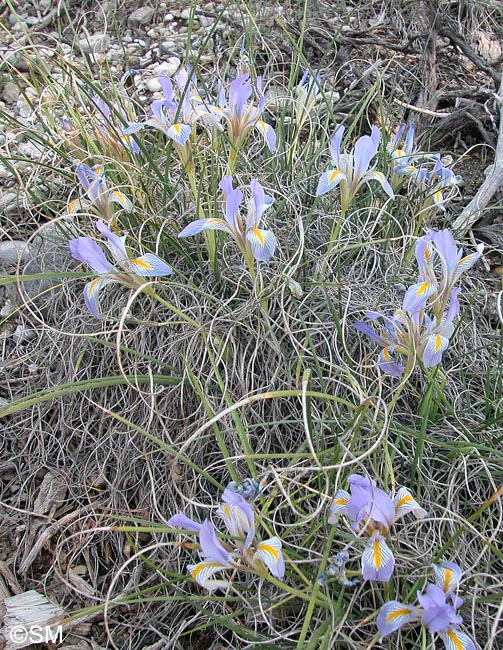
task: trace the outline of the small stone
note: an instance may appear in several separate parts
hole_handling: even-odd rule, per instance
[[[146,6],[136,9],[128,18],[128,24],[133,27],[138,27],[146,24],[150,22],[153,17],[155,13],[155,9],[151,7]]]
[[[174,51],[176,47],[176,45],[175,41],[169,39],[164,41],[160,44],[161,53],[168,54]]]
[[[23,118],[28,118],[32,115],[33,111],[33,107],[31,103],[27,101],[26,97],[22,95],[19,95],[16,105],[19,115]]]
[[[198,17],[198,19],[202,27],[204,28],[208,27],[215,22],[215,19],[216,18],[202,15]]]
[[[28,254],[29,246],[27,242],[16,240],[0,242],[0,266],[5,267],[13,266],[17,265],[19,261],[25,259]]]
[[[29,65],[27,60],[25,56],[23,56],[22,52],[15,50],[5,52],[3,58],[4,62],[15,68],[21,72],[29,72]]]
[[[11,81],[7,81],[4,86],[2,94],[2,97],[4,101],[10,104],[15,104],[20,96],[20,90],[17,85]]]
[[[215,10],[215,6],[213,2],[209,2],[204,5],[204,7],[205,11],[209,12],[213,12]]]
[[[36,336],[36,332],[32,329],[23,324],[19,324],[16,328],[12,335],[14,339],[17,343],[20,343],[34,339]]]
[[[192,12],[191,11],[190,9],[186,8],[187,9],[183,9],[180,14],[180,18],[184,19],[185,20],[189,20],[190,17]]]
[[[0,310],[0,317],[6,317],[10,315],[10,314],[14,312],[14,308],[10,299],[7,299],[4,305]]]
[[[151,78],[153,79],[148,79],[147,84],[147,86],[148,90],[152,93],[159,92],[163,89],[160,83],[157,78]]]
[[[89,35],[79,41],[78,45],[82,52],[91,53],[97,54],[105,51],[109,48],[110,42],[110,37],[106,34],[100,33]]]
[[[147,36],[151,38],[155,38],[158,34],[156,29],[152,28],[151,29],[147,31]]]
[[[167,22],[171,22],[174,20],[175,16],[171,13],[168,13],[164,16],[163,21],[167,23]]]
[[[181,64],[181,60],[177,57],[174,56],[170,57],[164,62],[156,66],[153,71],[156,74],[160,76],[165,76],[172,77],[177,71]]]

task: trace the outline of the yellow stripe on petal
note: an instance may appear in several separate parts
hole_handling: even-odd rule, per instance
[[[382,558],[380,544],[378,539],[377,539],[373,541],[372,545],[374,561],[374,565],[377,570],[379,570],[382,566],[383,560]]]
[[[76,207],[80,204],[80,199],[77,199],[69,203],[67,210],[68,213],[71,214],[75,211]]]
[[[279,552],[277,549],[270,545],[263,543],[262,543],[258,545],[257,550],[267,553],[273,557],[275,561],[278,561],[279,557]]]
[[[173,128],[177,134],[178,135],[180,135],[181,131],[180,125],[177,123],[178,124],[173,124]]]
[[[137,265],[147,270],[153,270],[154,268],[153,266],[146,262],[140,259],[135,259],[131,261],[132,264]]]
[[[398,501],[396,510],[400,508],[407,503],[408,503],[415,500],[413,498],[410,494],[407,494]]]
[[[260,230],[258,229],[252,229],[251,231],[256,237],[260,245],[263,246],[265,241],[263,236]]]
[[[446,632],[446,636],[450,643],[452,648],[456,650],[464,650],[465,646],[465,645],[460,638],[459,639],[455,630],[449,630]]]
[[[91,299],[101,279],[99,276],[88,283],[87,288],[88,295],[90,299]]]
[[[418,285],[416,292],[416,293],[419,297],[428,291],[430,287],[430,282],[426,281]]]
[[[329,183],[332,183],[342,172],[339,170],[334,170],[330,175],[328,181],[329,179]]]
[[[202,562],[192,567],[191,574],[196,581],[201,572],[207,571],[209,569],[215,569],[226,568],[222,564],[215,562]]]
[[[389,623],[393,621],[402,616],[406,616],[410,615],[411,612],[409,608],[403,608],[401,609],[397,609],[393,611],[390,612],[386,617],[386,623]]]

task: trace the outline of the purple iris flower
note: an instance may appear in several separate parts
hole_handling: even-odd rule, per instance
[[[345,150],[341,152],[342,140],[345,128],[344,126],[339,126],[330,142],[330,148],[333,168],[323,173],[319,180],[316,195],[322,195],[340,185],[341,212],[346,212],[359,188],[364,184],[374,180],[379,182],[390,198],[394,198],[393,189],[382,172],[369,168],[370,163],[378,151],[381,134],[377,126],[372,126],[371,135],[363,135],[356,141],[353,151],[349,152]]]
[[[231,176],[226,176],[219,182],[219,186],[226,196],[224,218],[206,218],[193,221],[181,231],[177,237],[181,238],[195,235],[206,230],[220,230],[232,235],[237,243],[246,260],[254,259],[268,263],[273,255],[276,245],[276,239],[272,231],[259,228],[264,211],[272,205],[275,199],[266,195],[262,186],[257,179],[253,179],[250,184],[250,188],[252,197],[248,204],[248,210],[245,224],[240,216],[240,206],[243,200],[243,194],[239,188],[233,188]]]
[[[359,534],[368,538],[366,547],[362,555],[362,576],[364,580],[389,581],[393,572],[395,564],[395,559],[385,540],[393,524],[406,513],[413,512],[418,519],[426,516],[426,511],[420,507],[406,488],[401,488],[393,498],[376,486],[376,482],[368,476],[354,475],[348,476],[349,490],[337,490],[333,498],[330,510],[331,514],[328,521],[332,524],[336,523],[338,515],[343,515],[347,517],[352,528]]]
[[[128,135],[124,133],[125,129],[124,125],[131,126],[132,122],[128,118],[126,113],[122,107],[115,102],[111,106],[103,99],[96,94],[90,99],[100,118],[99,132],[96,134],[99,140],[108,139],[114,143],[129,150],[135,154],[139,153],[140,148],[137,142]],[[120,128],[115,128],[113,116],[117,114],[120,118],[121,124]]]
[[[227,102],[225,96],[225,89],[221,89],[219,97],[219,111],[227,122],[230,142],[235,152],[239,151],[250,131],[254,128],[262,135],[270,151],[274,152],[276,145],[276,133],[272,127],[260,118],[265,108],[265,98],[262,88],[262,77],[258,77],[256,83],[256,92],[258,96],[258,106],[249,101],[254,92],[248,73],[244,73],[231,82]]]
[[[396,311],[391,317],[375,311],[366,311],[366,317],[375,323],[378,329],[363,321],[356,321],[353,327],[383,347],[378,359],[379,366],[384,373],[393,376],[400,376],[405,368],[395,356],[396,353],[406,356],[409,360],[419,358],[426,367],[434,367],[438,365],[454,331],[454,321],[459,314],[460,308],[459,299],[460,289],[454,286],[463,272],[471,268],[482,255],[484,245],[478,245],[476,253],[464,255],[462,249],[458,249],[450,230],[433,231],[429,229],[424,236],[415,243],[415,254],[419,269],[418,282],[405,291],[402,308]],[[433,313],[433,318],[428,315],[427,308]]]
[[[462,576],[461,568],[453,562],[445,562],[438,566],[433,564],[435,575],[435,584],[428,583],[423,591],[417,593],[418,605],[409,605],[396,601],[390,601],[382,606],[376,620],[377,626],[381,637],[385,637],[406,625],[419,622],[433,634],[438,634],[444,643],[446,650],[475,650],[475,645],[472,639],[459,630],[463,620],[457,611],[464,601],[453,593],[457,587]]]
[[[84,286],[84,301],[92,315],[96,318],[101,318],[99,307],[99,291],[109,283],[119,283],[127,287],[136,289],[144,284],[143,278],[150,277],[166,276],[172,274],[172,268],[154,254],[149,253],[131,259],[128,254],[125,245],[126,236],[120,237],[111,231],[109,227],[101,220],[97,220],[96,227],[105,238],[105,244],[116,262],[116,266],[112,265],[105,256],[103,251],[95,241],[87,237],[80,237],[69,241],[70,252],[75,259],[88,265],[97,276]]]
[[[227,487],[222,496],[222,502],[217,510],[217,515],[223,520],[231,539],[225,546],[219,541],[213,525],[207,520],[201,525],[181,513],[176,514],[168,520],[167,524],[199,533],[201,563],[187,566],[188,571],[201,586],[211,591],[217,589],[226,589],[230,583],[226,580],[214,580],[212,575],[228,568],[239,568],[239,562],[243,561],[255,572],[263,574],[265,566],[270,574],[279,579],[283,578],[285,571],[285,564],[282,552],[282,541],[276,536],[257,543],[255,539],[255,527],[254,508],[243,496]]]
[[[76,172],[80,183],[87,196],[88,204],[96,208],[101,215],[107,220],[111,219],[113,215],[112,203],[117,203],[123,208],[129,212],[133,211],[133,206],[130,200],[119,190],[109,188],[105,179],[102,168],[98,166],[91,167],[87,164],[81,163],[76,166]],[[79,198],[69,204],[67,210],[67,214],[72,214],[86,201]]]

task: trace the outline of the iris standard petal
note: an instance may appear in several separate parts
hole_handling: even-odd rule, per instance
[[[342,180],[347,181],[347,175],[339,169],[333,169],[327,171],[322,174],[319,180],[316,192],[317,196],[323,195],[339,185]]]
[[[364,580],[381,581],[386,582],[390,580],[395,566],[395,560],[393,555],[386,543],[384,537],[378,535],[370,537],[366,547],[362,555],[362,576]]]
[[[375,342],[381,345],[386,345],[385,339],[377,334],[369,324],[362,321],[356,321],[352,324],[356,330],[365,335]]]
[[[124,265],[127,261],[128,255],[125,246],[126,234],[120,237],[111,231],[105,223],[100,219],[96,224],[97,229],[103,234],[106,239],[105,244],[111,253],[115,261],[119,264]]]
[[[455,627],[452,627],[443,632],[439,632],[439,636],[444,643],[446,650],[476,650],[475,644],[471,638]]]
[[[447,602],[445,593],[438,585],[428,584],[426,592],[418,592],[417,596],[419,602],[423,609],[421,620],[422,624],[432,633],[436,633],[447,630],[450,626],[462,624],[462,617],[457,614],[455,608]]]
[[[68,243],[71,254],[75,259],[86,264],[97,274],[104,274],[114,270],[113,265],[107,260],[103,251],[95,241],[87,237],[80,237],[70,240]]]
[[[415,500],[409,490],[402,486],[397,492],[393,501],[395,509],[395,513],[394,520],[396,521],[407,513],[412,512],[419,519],[426,517],[427,513]]]
[[[341,166],[340,161],[340,154],[341,150],[342,140],[345,130],[344,126],[340,125],[336,130],[330,141],[330,146],[331,158],[333,163],[339,170]]]
[[[173,270],[170,266],[154,254],[148,253],[128,261],[128,266],[132,272],[141,277],[154,277],[167,276],[172,274]]]
[[[354,169],[354,183],[357,183],[367,171],[371,160],[377,152],[377,146],[374,139],[371,136],[366,135],[359,137],[355,144],[353,153]]]
[[[223,219],[211,218],[206,218],[193,221],[189,224],[178,234],[178,238],[189,237],[198,234],[203,231],[208,230],[219,230],[231,233],[229,226]]]
[[[257,549],[254,555],[254,559],[259,559],[266,565],[272,575],[279,579],[283,579],[285,572],[285,568],[284,559],[282,553],[282,541],[277,537],[273,537],[258,544]]]
[[[193,520],[180,511],[165,522],[170,526],[171,526],[191,531],[198,532],[200,531],[202,525],[199,523]]]
[[[256,260],[268,263],[274,253],[276,245],[276,239],[272,231],[255,228],[246,232],[246,239],[250,244],[253,255]]]
[[[382,606],[376,620],[377,627],[381,638],[386,636],[396,631],[411,622],[417,621],[420,616],[416,607],[395,601],[390,601]]]
[[[200,555],[209,560],[218,562],[226,567],[230,563],[231,557],[229,553],[222,545],[217,538],[215,530],[213,526],[209,520],[205,520],[201,526],[199,533],[199,540],[201,548]]]

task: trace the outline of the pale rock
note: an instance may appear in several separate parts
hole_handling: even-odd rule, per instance
[[[180,18],[187,20],[190,18],[191,14],[191,10],[187,8],[186,8],[182,10],[180,14]]]
[[[175,17],[173,14],[174,13],[167,13],[164,17],[163,21],[166,22],[171,22],[173,21]]]
[[[99,33],[88,35],[79,41],[78,45],[82,52],[94,54],[98,54],[107,51],[110,45],[110,38],[107,34]]]
[[[7,81],[4,86],[2,93],[2,97],[4,101],[10,104],[15,104],[20,96],[20,91],[19,87],[15,83],[11,81]]]
[[[157,78],[152,78],[147,80],[147,86],[148,90],[152,93],[159,92],[163,89],[160,83]]]
[[[151,7],[145,6],[137,8],[128,18],[128,24],[132,27],[137,27],[142,26],[150,22],[153,17],[155,13],[155,9]]]
[[[18,343],[20,343],[34,339],[36,336],[36,331],[23,324],[19,324],[16,328],[12,335],[14,340]]]
[[[156,74],[160,76],[165,76],[172,77],[177,71],[181,65],[181,61],[178,57],[172,56],[167,59],[167,61],[163,62],[155,67],[153,71]]]
[[[177,48],[176,47],[176,42],[172,40],[168,39],[164,41],[160,44],[161,53],[168,54]]]

